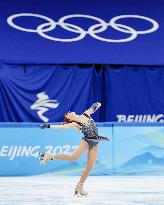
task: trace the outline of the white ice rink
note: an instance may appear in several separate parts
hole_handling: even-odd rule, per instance
[[[102,176],[104,177],[96,176],[90,176],[87,181],[84,187],[90,194],[86,197],[73,197],[75,183],[79,180],[79,177],[57,176],[36,176],[34,177],[0,177],[0,205],[75,205],[131,205],[164,205],[164,177],[116,177]]]

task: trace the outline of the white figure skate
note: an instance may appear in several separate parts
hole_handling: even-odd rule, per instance
[[[89,194],[83,190],[83,184],[81,183],[77,183],[76,187],[75,188],[75,192],[74,196],[86,196]]]
[[[54,155],[55,154],[45,153],[39,153],[40,166],[41,165],[43,165],[41,166],[46,165],[47,161],[49,160],[53,160],[54,158],[53,159]]]

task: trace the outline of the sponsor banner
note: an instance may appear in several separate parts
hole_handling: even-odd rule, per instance
[[[133,4],[126,1],[119,0],[105,1],[92,0],[89,2],[86,0],[75,1],[75,0],[66,1],[55,0],[57,1],[49,0],[42,2],[38,0],[21,1],[15,0],[7,0],[1,2],[0,13],[0,54],[0,61],[10,63],[44,63],[48,64],[79,63],[123,64],[156,65],[164,65],[164,60],[162,54],[164,51],[163,35],[164,31],[163,27],[164,21],[162,17],[163,11],[163,0],[146,0],[142,1],[134,0]]]

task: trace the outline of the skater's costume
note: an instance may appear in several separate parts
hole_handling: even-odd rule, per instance
[[[94,146],[98,144],[100,140],[101,141],[108,141],[110,140],[106,137],[100,136],[98,134],[98,130],[96,126],[96,124],[92,118],[90,117],[85,113],[82,115],[84,115],[88,118],[88,122],[86,123],[79,122],[77,121],[73,121],[75,122],[80,126],[80,130],[84,135],[85,136],[81,138],[84,139],[88,144],[90,149]]]

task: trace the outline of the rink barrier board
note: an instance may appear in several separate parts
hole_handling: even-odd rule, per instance
[[[84,153],[76,162],[69,162],[65,160],[61,160],[49,161],[46,166],[40,167],[38,157],[39,152],[49,152],[70,154],[75,150],[83,135],[74,129],[60,130],[62,129],[45,129],[43,130],[39,128],[40,123],[0,123],[0,161],[1,165],[0,170],[0,176],[23,176],[44,174],[59,175],[80,175],[86,166],[87,153]],[[110,138],[110,142],[99,142],[99,154],[95,166],[90,174],[93,175],[164,175],[164,123],[123,123],[111,122],[109,123],[97,123],[99,130],[99,134]]]

